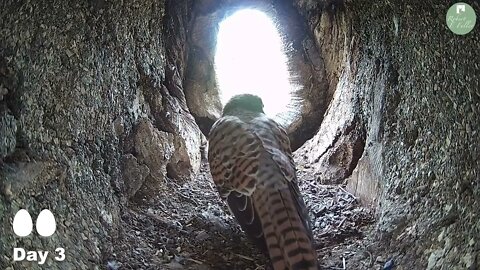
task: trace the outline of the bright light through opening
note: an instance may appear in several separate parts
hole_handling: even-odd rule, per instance
[[[223,106],[234,95],[245,93],[256,94],[263,99],[265,113],[272,117],[282,112],[286,112],[292,89],[287,63],[287,58],[283,51],[283,45],[277,29],[271,19],[261,11],[250,9],[245,9],[235,13],[220,23],[215,57],[216,73],[221,95],[221,99]]]

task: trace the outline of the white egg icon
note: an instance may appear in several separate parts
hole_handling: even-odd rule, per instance
[[[16,235],[20,237],[25,237],[27,236],[32,232],[33,226],[32,218],[31,217],[27,210],[23,209],[20,209],[15,215],[13,221],[13,230]]]
[[[55,218],[51,211],[47,209],[43,209],[40,213],[37,218],[36,223],[36,229],[39,235],[46,237],[53,235],[56,229],[56,223]]]

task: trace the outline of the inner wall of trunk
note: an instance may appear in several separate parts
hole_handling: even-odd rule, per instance
[[[480,228],[478,204],[480,190],[478,148],[479,101],[478,50],[480,36],[478,26],[467,36],[456,36],[446,26],[445,15],[449,5],[426,1],[421,3],[396,1],[369,3],[360,0],[342,5],[335,1],[323,6],[315,1],[297,1],[296,5],[307,20],[324,59],[328,74],[337,74],[339,78],[335,94],[318,133],[300,149],[318,170],[320,180],[340,180],[365,203],[377,209],[378,221],[372,238],[377,248],[394,257],[399,269],[444,269],[454,267],[461,269],[477,269],[480,262],[478,237]],[[478,3],[473,3],[474,10],[479,10]]]

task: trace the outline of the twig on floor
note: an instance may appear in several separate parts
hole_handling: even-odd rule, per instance
[[[258,265],[254,270],[265,270],[266,268],[266,267],[262,265]]]
[[[322,265],[320,269],[324,269],[337,270],[346,270],[343,268],[330,266]]]
[[[330,185],[327,185],[317,184],[307,180],[308,181],[303,181],[306,183],[312,187],[313,187],[319,190],[324,189],[332,188],[334,186]]]
[[[343,188],[344,187],[338,186],[338,188],[348,195],[352,197],[353,199],[357,200],[357,197]]]
[[[373,266],[373,255],[369,251],[365,249],[365,251],[369,256],[369,262],[368,266],[370,267]]]
[[[337,228],[340,228],[346,220],[348,218],[346,217],[345,216],[337,226]]]
[[[251,261],[255,261],[253,258],[245,256],[246,255],[242,255],[240,254],[235,253],[233,254],[241,258]]]
[[[178,196],[189,202],[195,206],[198,206],[198,202],[195,200],[185,195],[180,192],[176,193],[178,194]]]
[[[329,235],[331,232],[331,230],[327,230],[329,231],[325,231],[319,234],[318,235],[319,238],[325,237]]]
[[[205,264],[205,262],[191,258],[186,258],[187,261],[191,261],[197,264],[201,264],[199,265],[204,264]]]
[[[178,189],[181,191],[187,191],[187,192],[189,191],[193,193],[201,193],[204,191],[200,191],[200,190],[189,187],[187,187],[183,186]]]

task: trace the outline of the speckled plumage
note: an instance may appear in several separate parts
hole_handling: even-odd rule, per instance
[[[261,99],[252,95],[240,95],[232,98],[224,108],[223,116],[213,125],[209,135],[209,143],[208,158],[213,179],[222,198],[225,199],[230,209],[245,232],[260,248],[269,255],[275,270],[283,270],[318,269],[307,210],[298,188],[295,170],[291,152],[289,140],[285,132],[276,122],[264,115]]]

